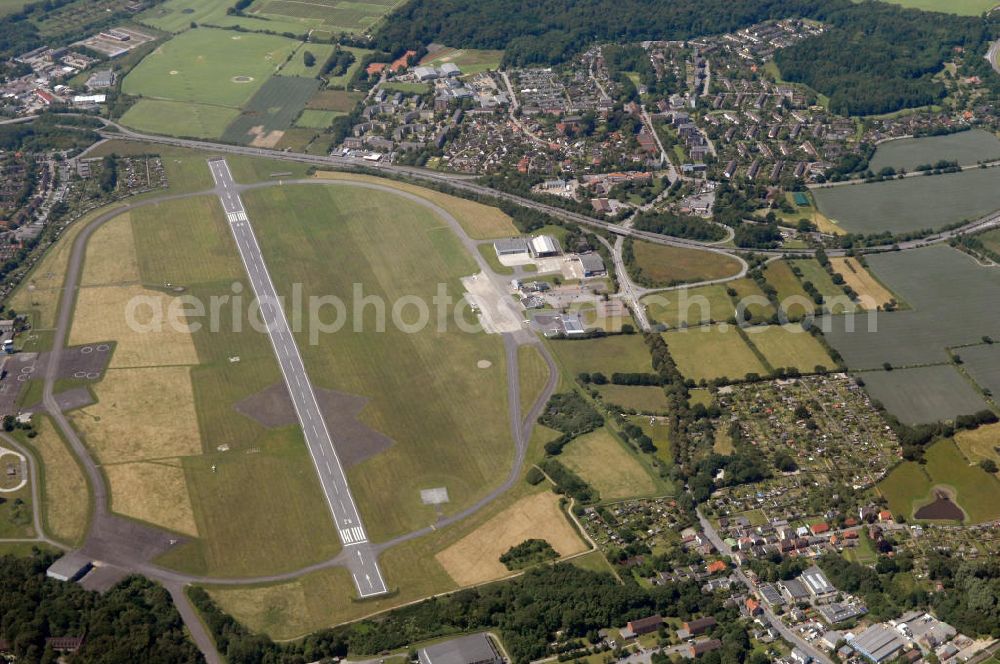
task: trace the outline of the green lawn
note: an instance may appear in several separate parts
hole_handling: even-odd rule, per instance
[[[363,285],[363,294],[386,302],[385,329],[380,332],[376,305],[367,306],[356,315],[353,305],[347,311],[348,326],[311,338],[308,328],[296,334],[302,353],[315,385],[369,398],[360,419],[395,441],[391,448],[349,469],[347,475],[372,539],[378,541],[434,522],[436,510],[420,503],[419,489],[447,487],[451,499],[443,511],[452,513],[481,497],[504,476],[513,456],[507,413],[504,353],[500,337],[460,332],[448,317],[446,330],[438,332],[436,322],[409,333],[392,323],[391,308],[405,296],[421,296],[428,302],[442,282],[456,299],[463,291],[458,278],[476,271],[473,263],[449,228],[429,211],[395,195],[344,186],[293,186],[248,192],[243,196],[277,289],[287,295],[292,284],[300,284],[308,295],[335,295],[352,304],[354,284]],[[403,319],[413,323],[415,307],[406,308]],[[330,321],[334,315],[328,307],[322,318]],[[476,368],[483,359],[491,364],[487,369]]]
[[[463,49],[457,49],[445,48],[440,51],[426,57],[421,61],[421,65],[439,66],[449,62],[458,65],[464,74],[475,74],[483,71],[499,69],[504,54],[503,50]]]
[[[317,110],[305,109],[301,114],[294,124],[299,127],[322,129],[328,128],[336,117],[344,114],[336,111]]]
[[[130,95],[239,108],[265,83],[299,46],[300,42],[285,37],[252,33],[239,33],[203,28],[188,31],[168,41],[148,56],[126,76],[122,84],[122,91]]]
[[[890,509],[896,514],[901,514],[911,520],[914,510],[933,500],[932,487],[943,486],[955,491],[957,504],[964,509],[968,517],[968,523],[979,523],[1000,518],[1000,480],[974,465],[970,465],[953,440],[948,439],[936,443],[925,451],[926,465],[919,465],[913,462],[904,462],[897,467],[877,486],[889,502]]]
[[[610,379],[613,373],[619,372],[652,373],[652,362],[648,349],[640,335],[615,335],[602,338],[579,340],[560,340],[548,342],[566,376],[573,381],[579,373],[603,373]]]
[[[296,76],[312,78],[317,76],[326,61],[334,51],[335,46],[331,44],[311,43],[301,44],[301,46],[281,67],[278,74],[282,76]],[[313,66],[306,66],[304,53],[310,52],[314,56]]]
[[[648,315],[657,322],[672,327],[681,327],[692,326],[713,321],[727,321],[735,316],[736,305],[727,294],[727,289],[731,284],[712,285],[651,294],[642,299],[642,303],[647,306]]]
[[[734,326],[714,325],[696,329],[671,331],[662,335],[678,368],[684,376],[698,382],[702,380],[709,381],[720,378],[743,378],[747,373],[768,374],[767,370],[744,340]]]
[[[811,298],[803,289],[800,283],[793,273],[788,262],[783,259],[769,264],[763,271],[767,282],[777,290],[778,304],[790,320],[797,320],[814,310],[815,306]]]
[[[651,495],[656,492],[657,485],[646,469],[607,428],[603,428],[575,439],[565,449],[558,459],[597,490],[602,500],[617,500],[636,496]]]
[[[597,388],[606,404],[614,404],[621,407],[647,413],[662,413],[668,409],[668,403],[663,388],[658,386],[629,386],[608,384]]]
[[[653,287],[670,286],[685,283],[715,280],[732,276],[739,272],[741,263],[729,256],[713,252],[642,242],[634,242],[633,249],[635,259],[630,271],[637,280]]]
[[[121,117],[121,123],[137,131],[154,134],[205,139],[217,139],[221,137],[227,126],[239,116],[239,109],[220,106],[155,99],[141,99]]]

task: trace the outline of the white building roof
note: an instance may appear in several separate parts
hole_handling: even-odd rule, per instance
[[[532,251],[536,254],[553,253],[558,251],[558,246],[552,237],[545,235],[540,235],[531,239],[531,245]]]

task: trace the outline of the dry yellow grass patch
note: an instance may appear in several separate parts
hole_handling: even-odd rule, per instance
[[[140,277],[131,219],[131,215],[126,213],[106,223],[94,232],[87,244],[81,283],[84,287],[89,286],[131,283],[140,281]]]
[[[437,560],[459,586],[473,585],[505,577],[512,573],[498,560],[500,556],[514,546],[532,538],[547,540],[562,558],[585,550],[585,545],[560,509],[557,496],[549,492],[543,492],[524,498],[491,519],[474,531],[435,556]]]
[[[854,258],[848,257],[836,257],[830,259],[834,270],[842,275],[847,284],[858,294],[860,305],[863,309],[870,310],[876,309],[888,303],[894,299],[894,295],[874,278],[872,274]]]
[[[981,426],[973,430],[964,430],[956,433],[955,438],[956,443],[961,451],[971,463],[976,463],[989,458],[1000,465],[1000,423],[991,425]]]
[[[39,433],[31,442],[38,455],[43,468],[44,480],[42,485],[46,533],[57,539],[70,544],[77,544],[84,536],[89,513],[88,485],[81,469],[67,446],[47,417],[35,417],[35,428]]]
[[[93,388],[99,402],[71,414],[73,423],[104,464],[202,454],[189,367],[161,367],[141,369],[117,369],[108,371],[104,379]]]
[[[18,288],[10,298],[9,305],[17,311],[25,312],[32,310],[37,312],[34,324],[37,329],[46,329],[54,326],[58,303],[74,239],[90,220],[108,210],[105,208],[91,213],[73,223],[46,253],[24,282]]]
[[[566,466],[578,474],[598,491],[602,499],[616,499],[656,493],[656,485],[641,463],[632,456],[606,428],[603,428],[575,439],[566,446],[560,459]]]
[[[123,286],[100,286],[79,289],[69,341],[71,345],[116,341],[117,345],[110,366],[115,368],[194,364],[199,362],[192,336],[181,327],[176,328],[171,324],[168,315],[170,304],[177,299],[169,295],[146,289],[139,285]],[[149,329],[152,322],[159,323],[158,329],[147,331],[130,327],[128,318],[130,302],[142,302],[142,298],[153,298],[149,301],[157,303],[155,310],[145,305],[135,307],[134,318]],[[179,317],[177,322],[183,325],[183,318]]]
[[[112,500],[111,507],[114,512],[195,537],[198,533],[183,470],[179,465],[154,462],[142,462],[103,466],[110,485]]]
[[[474,239],[489,239],[514,236],[520,234],[510,217],[497,208],[417,186],[385,179],[359,174],[325,171],[318,171],[315,176],[322,179],[369,182],[394,188],[417,195],[443,208],[455,217],[469,236]]]

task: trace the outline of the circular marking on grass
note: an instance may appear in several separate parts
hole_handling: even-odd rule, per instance
[[[477,367],[481,369],[487,369],[491,367],[492,366],[492,362],[484,359],[485,360],[479,360],[477,363]]]
[[[80,349],[80,353],[83,354],[88,354],[93,352],[93,347],[89,346],[85,346]]]
[[[33,366],[27,366],[23,367],[22,366],[21,373],[25,375],[33,373],[35,370],[35,366],[31,365]]]
[[[86,372],[82,371],[78,371],[74,372],[74,377],[77,378],[83,378],[86,376]]]
[[[109,344],[101,344],[96,347],[97,352],[106,352],[111,349]]]
[[[169,70],[169,75],[171,75],[171,76],[179,74],[179,71],[177,70],[171,70],[170,72]]]
[[[95,380],[101,377],[99,372],[91,372],[86,374],[86,377],[91,380]]]
[[[239,76],[235,76],[230,80],[235,83],[247,83],[251,82],[255,79],[250,76],[241,75]]]

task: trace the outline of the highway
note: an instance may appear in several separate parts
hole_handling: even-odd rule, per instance
[[[216,189],[256,298],[260,305],[261,318],[265,324],[323,490],[340,538],[347,554],[343,559],[352,576],[360,597],[364,598],[382,594],[388,591],[379,568],[376,555],[369,541],[358,510],[350,493],[348,482],[317,400],[298,348],[270,276],[238,190],[225,159],[211,159],[208,163],[216,185]]]

